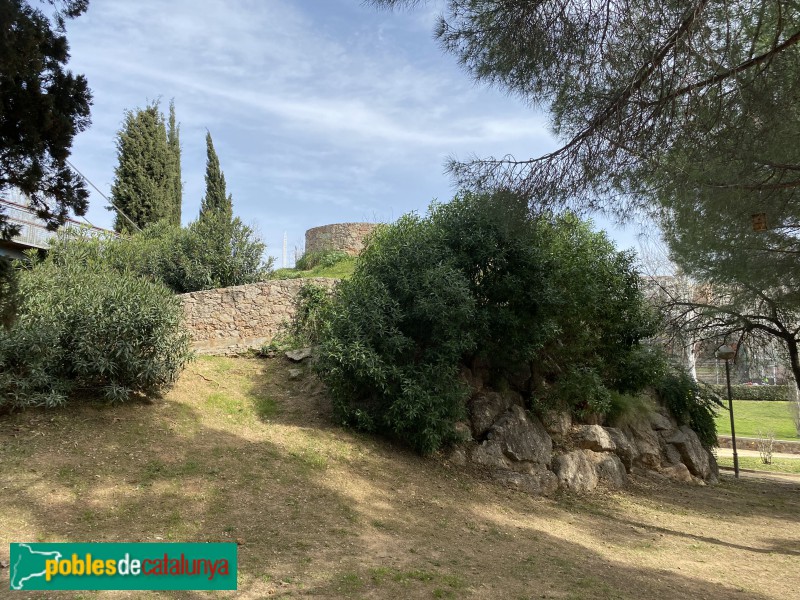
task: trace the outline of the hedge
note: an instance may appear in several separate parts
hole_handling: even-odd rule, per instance
[[[740,384],[731,386],[732,397],[736,400],[765,401],[789,401],[789,390],[788,385],[746,385]],[[725,385],[721,384],[711,384],[712,389],[724,399],[727,399],[727,389]]]

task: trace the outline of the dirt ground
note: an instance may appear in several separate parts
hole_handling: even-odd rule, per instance
[[[99,592],[29,593],[8,591],[8,569],[0,569],[0,598],[387,598],[740,599],[797,598],[800,580],[800,480],[725,476],[719,485],[704,487],[670,484],[653,479],[634,479],[626,491],[541,499],[507,489],[435,458],[422,458],[388,442],[343,430],[332,423],[323,392],[311,376],[290,380],[285,360],[201,358],[189,366],[173,391],[162,400],[112,407],[83,405],[51,411],[32,411],[0,418],[0,561],[8,561],[9,542],[80,541],[236,541],[239,545],[239,588],[237,592]]]

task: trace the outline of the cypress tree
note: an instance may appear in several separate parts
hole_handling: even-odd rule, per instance
[[[207,132],[206,138],[207,150],[207,162],[205,179],[206,185],[206,193],[201,203],[200,220],[213,214],[226,217],[229,222],[232,218],[232,197],[227,195],[224,175],[221,169],[218,156],[215,150],[210,132]]]
[[[112,203],[140,228],[152,223],[164,220],[179,225],[180,212],[175,207],[176,160],[174,151],[170,144],[163,114],[159,111],[158,103],[155,102],[144,109],[126,112],[126,118],[117,140],[118,164],[115,170],[115,179],[111,192]],[[125,232],[135,228],[123,215],[117,214],[114,227],[116,231]]]
[[[174,196],[173,203],[173,211],[172,222],[178,226],[181,221],[182,197],[181,160],[180,135],[180,126],[176,122],[174,99],[170,103],[168,127],[168,144],[172,154],[173,162],[173,192]]]

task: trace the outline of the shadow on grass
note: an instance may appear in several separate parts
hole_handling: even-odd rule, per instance
[[[217,388],[184,385],[182,399],[102,409],[88,406],[15,415],[0,421],[0,485],[3,507],[0,517],[0,559],[11,541],[224,541],[239,542],[240,588],[235,597],[291,596],[400,598],[461,597],[657,598],[760,599],[772,596],[713,580],[708,573],[678,573],[665,560],[663,569],[645,565],[587,542],[605,537],[622,544],[636,539],[625,531],[637,520],[584,512],[587,543],[572,534],[556,532],[570,516],[563,503],[535,499],[490,485],[365,436],[355,436],[331,425],[323,396],[303,382],[296,387],[273,369],[287,367],[276,362],[247,375],[256,407],[263,396],[271,399],[275,408],[253,427],[209,420],[208,405],[185,399],[201,393],[210,398]],[[346,453],[341,460],[326,454],[324,463],[296,449],[304,442],[324,441]],[[135,597],[202,598],[205,592],[135,593]],[[724,544],[724,551],[746,560],[748,545]],[[272,437],[273,424],[287,430]]]

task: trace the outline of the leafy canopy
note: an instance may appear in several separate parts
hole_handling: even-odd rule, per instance
[[[88,6],[88,0],[47,1],[58,9],[52,23],[40,9],[22,0],[4,0],[0,5],[0,88],[0,191],[16,188],[29,197],[32,205],[54,227],[63,223],[71,210],[82,216],[88,208],[88,193],[83,182],[69,167],[67,161],[74,136],[89,127],[91,95],[85,77],[71,73],[66,67],[69,58],[68,45],[64,30],[65,20],[79,16]],[[16,235],[17,229],[11,226],[0,208],[0,239]]]
[[[171,106],[169,131],[164,116],[160,111],[158,102],[153,102],[145,108],[126,112],[124,124],[117,136],[117,151],[118,163],[115,169],[115,178],[111,191],[111,201],[118,211],[113,228],[119,232],[132,232],[163,220],[174,225],[179,225],[181,212],[180,149],[174,115],[174,107]]]
[[[627,202],[648,209],[652,195],[653,175],[686,181],[688,185],[747,185],[759,190],[782,186],[793,189],[800,187],[795,129],[798,123],[797,99],[800,88],[800,4],[795,0],[543,0],[448,0],[435,32],[444,50],[453,54],[475,80],[510,91],[527,103],[549,110],[553,129],[563,144],[554,152],[532,159],[496,158],[449,164],[457,182],[479,188],[510,188],[544,206],[567,202],[579,208],[605,208],[624,216]],[[694,168],[707,160],[732,161],[731,170],[710,181]],[[370,0],[375,5],[387,7],[420,5],[419,0]],[[674,150],[692,157],[688,168],[667,155]]]

